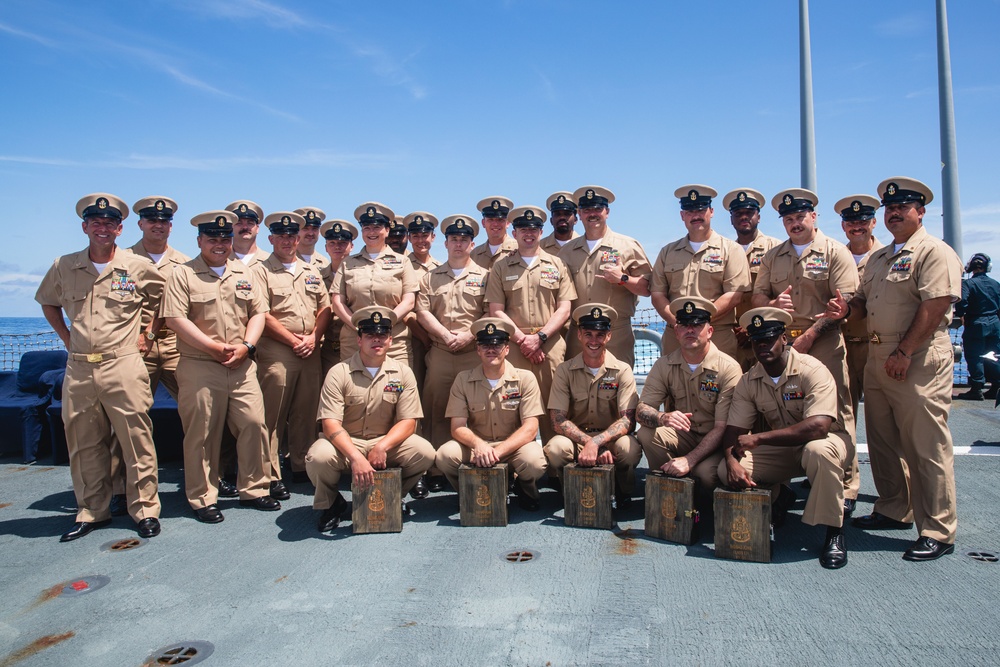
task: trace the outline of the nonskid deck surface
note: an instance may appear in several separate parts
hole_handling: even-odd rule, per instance
[[[846,532],[850,562],[843,570],[825,571],[816,561],[823,530],[799,523],[807,491],[794,482],[799,498],[785,526],[777,530],[772,564],[753,564],[715,559],[710,521],[702,526],[702,539],[689,548],[644,537],[641,502],[617,517],[614,531],[566,528],[556,492],[543,490],[541,512],[529,515],[513,503],[506,528],[464,528],[459,525],[457,497],[452,491],[410,503],[415,510],[400,534],[352,535],[349,519],[331,536],[317,533],[308,485],[297,485],[279,513],[263,513],[222,500],[225,522],[214,526],[197,523],[184,500],[179,464],[161,466],[162,534],[132,549],[101,549],[111,543],[137,537],[127,516],[75,542],[60,544],[57,537],[72,524],[74,502],[68,468],[0,462],[0,587],[0,665],[140,665],[159,648],[189,644],[210,665],[460,664],[464,665],[695,664],[988,664],[999,654],[1000,565],[988,556],[999,553],[1000,457],[974,455],[996,449],[1000,414],[985,404],[955,404],[950,421],[958,449],[970,446],[971,455],[956,456],[960,533],[955,554],[930,563],[907,563],[899,557],[916,536],[915,531]],[[868,513],[875,495],[869,466],[862,465],[862,493],[857,512]],[[969,557],[969,551],[986,553],[985,561]]]

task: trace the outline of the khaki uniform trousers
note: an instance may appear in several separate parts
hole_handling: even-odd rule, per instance
[[[802,522],[808,525],[843,526],[844,497],[843,478],[847,454],[848,439],[844,433],[831,433],[825,439],[812,440],[801,446],[760,446],[747,453],[739,462],[757,485],[772,487],[772,502],[776,499],[779,485],[786,480],[806,474],[812,485],[803,513]],[[729,475],[724,457],[718,468],[719,479],[727,480]]]
[[[635,468],[642,456],[642,449],[638,440],[632,435],[625,435],[620,437],[608,444],[606,448],[611,452],[614,459],[615,473],[615,487],[618,492],[629,495],[635,494]],[[561,480],[563,469],[567,464],[575,462],[583,447],[563,435],[556,435],[543,446],[543,451],[546,458],[550,474],[554,474]]]
[[[117,440],[124,463],[125,480],[124,488],[130,516],[137,522],[147,518],[158,518],[160,513],[158,493],[158,471],[149,412],[152,399],[142,359],[137,349],[120,351],[121,356],[95,363],[77,359],[71,354],[67,364],[63,388],[62,417],[66,435],[73,486],[78,508],[76,520],[80,522],[97,522],[109,518],[109,508],[112,492],[112,448]]]
[[[712,335],[712,341],[720,351],[728,355],[734,359],[738,359],[738,348],[736,336],[734,332],[732,323],[723,324],[713,324],[714,331]],[[664,356],[680,348],[674,329],[668,327],[664,332],[662,338],[662,345],[661,356]]]
[[[470,370],[479,366],[481,362],[474,348],[465,352],[453,353],[433,345],[426,355],[426,367],[432,370],[426,377],[422,386],[422,397],[424,417],[424,435],[436,450],[445,442],[451,438],[450,421],[445,415],[452,385],[457,374],[465,370]]]
[[[529,371],[534,375],[539,386],[541,400],[543,407],[547,404],[556,369],[565,359],[566,347],[566,342],[560,333],[550,337],[542,346],[546,356],[545,360],[540,364],[533,364],[523,355],[518,345],[510,342],[507,362],[517,368]],[[540,434],[542,442],[548,442],[555,434],[548,414],[539,417]]]
[[[316,489],[313,504],[313,509],[322,510],[330,508],[339,492],[338,485],[343,473],[351,474],[351,463],[327,438],[320,438],[311,445],[305,458],[306,472]],[[411,435],[396,447],[387,452],[385,465],[389,468],[401,468],[401,496],[405,497],[421,477],[434,464],[435,454],[433,447],[423,438],[417,435]],[[382,438],[364,439],[351,437],[353,443],[365,456]]]
[[[263,339],[259,343],[256,361],[259,381],[264,403],[264,414],[269,440],[266,471],[270,481],[281,480],[280,451],[287,434],[287,446],[292,472],[305,471],[305,454],[317,436],[317,425],[316,418],[322,381],[320,354],[316,351],[306,359],[299,358],[291,348],[275,340]]]
[[[509,463],[527,496],[539,498],[537,483],[544,476],[546,469],[546,458],[540,444],[532,440],[499,462]],[[454,440],[450,440],[438,449],[435,466],[444,473],[454,489],[459,490],[459,466],[464,463],[471,466],[472,450]],[[500,442],[491,442],[490,445],[495,447]]]
[[[184,430],[184,467],[186,496],[191,507],[196,510],[217,503],[220,472],[219,458],[223,434],[227,425],[235,437],[238,473],[237,485],[241,499],[247,500],[268,495],[270,477],[265,470],[268,441],[264,418],[264,406],[254,362],[248,360],[232,371],[213,360],[181,356],[177,372],[180,399],[178,407]]]
[[[860,401],[863,395],[864,374],[868,356],[868,348],[869,344],[867,340],[860,342],[845,341],[847,359],[849,387],[853,411],[856,418]]]
[[[647,460],[649,471],[657,470],[674,458],[680,458],[691,452],[703,437],[687,431],[679,431],[670,427],[660,427],[653,429],[641,425],[636,435]],[[712,494],[715,488],[719,486],[718,467],[723,458],[722,452],[718,451],[708,455],[690,470],[688,476],[696,482],[696,492],[701,502],[711,502]]]
[[[838,328],[822,335],[810,349],[808,354],[822,363],[832,374],[837,387],[839,416],[838,420],[842,423],[848,436],[847,463],[845,467],[844,485],[845,497],[857,500],[860,488],[860,481],[856,445],[856,423],[851,401],[851,395],[848,378],[847,353],[842,333]]]
[[[635,364],[635,339],[630,320],[624,320],[624,323],[618,321],[611,331],[611,339],[608,343],[607,350],[617,359],[634,368]],[[571,359],[583,352],[583,347],[579,340],[577,333],[578,329],[575,324],[571,322],[566,336],[567,344],[565,359]]]
[[[872,473],[879,496],[873,510],[898,521],[915,521],[919,534],[947,543],[954,543],[957,529],[957,517],[952,438],[947,423],[953,380],[953,353],[948,333],[938,331],[928,348],[914,353],[904,382],[896,381],[885,374],[884,363],[895,347],[895,341],[870,346],[865,378],[865,413]]]

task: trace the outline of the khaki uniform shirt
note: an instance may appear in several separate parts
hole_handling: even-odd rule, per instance
[[[865,276],[859,293],[866,303],[868,331],[880,334],[904,334],[911,324],[922,301],[949,295],[954,303],[961,298],[961,261],[952,249],[942,241],[931,236],[922,226],[905,243],[897,254],[891,244],[871,254],[865,269]],[[950,311],[947,311],[939,325],[944,329],[950,322]],[[922,347],[930,344],[932,337]]]
[[[369,439],[383,437],[399,420],[423,418],[423,414],[415,378],[411,370],[396,360],[387,356],[373,378],[362,362],[359,352],[348,359],[336,365],[329,371],[322,388],[317,416],[318,420],[330,419],[339,421],[352,438]]]
[[[423,264],[419,262],[414,254],[410,253],[406,256],[410,261],[415,273],[418,282],[428,273],[432,270],[442,265],[441,262],[430,256],[428,256],[428,261]]]
[[[330,260],[321,253],[317,251],[312,254],[309,263],[317,272],[330,265]],[[296,256],[305,262],[304,256],[300,253]]]
[[[457,278],[448,264],[443,264],[433,269],[421,278],[416,300],[416,311],[428,311],[447,331],[469,330],[474,322],[484,316],[486,310],[485,297],[489,271],[472,261]],[[459,352],[470,351],[476,346],[474,342]],[[435,346],[448,349],[435,341]]]
[[[751,291],[743,293],[742,299],[735,312],[737,321],[746,312],[751,309],[752,290],[755,285],[764,256],[770,249],[780,244],[781,241],[773,237],[767,236],[758,232],[757,236],[748,246],[746,250],[746,256],[750,271]]]
[[[251,256],[246,257],[242,260],[237,257],[235,251],[230,255],[230,259],[240,262],[249,269],[253,269],[256,265],[265,261],[271,254],[259,249]]]
[[[340,333],[343,326],[343,322],[331,308],[331,316],[329,325],[327,331],[324,336],[323,347],[333,350],[340,350]],[[333,269],[332,264],[328,264],[319,272],[322,278],[327,292],[331,291],[333,281],[336,273]]]
[[[186,318],[196,325],[200,331],[216,342],[232,345],[242,344],[249,319],[255,315],[269,311],[268,301],[261,283],[254,277],[254,272],[238,260],[229,259],[222,276],[218,276],[200,255],[192,260],[176,268],[171,275],[164,293],[161,315],[166,318]],[[210,360],[210,355],[190,345],[178,336],[178,349],[182,356]]]
[[[555,232],[552,232],[541,240],[539,244],[541,249],[553,255],[558,255],[561,250],[566,244],[560,245],[555,236]],[[574,230],[570,240],[578,237],[579,236]]]
[[[531,372],[514,367],[506,361],[504,373],[495,388],[491,387],[481,366],[460,372],[453,383],[445,414],[446,418],[466,418],[468,426],[477,436],[488,442],[499,442],[507,439],[520,427],[524,419],[545,415],[537,382]]]
[[[166,282],[175,267],[190,261],[189,257],[172,247],[168,246],[166,251],[161,258],[159,264],[153,263],[163,276]],[[143,307],[142,327],[145,329],[153,318],[158,309]],[[153,261],[153,259],[145,249],[141,240],[128,249],[138,255]],[[166,329],[163,334],[165,337],[174,336],[173,330]]]
[[[472,261],[489,270],[497,260],[501,258],[517,252],[518,248],[516,240],[508,234],[502,243],[500,248],[495,255],[490,252],[489,244],[488,240],[482,244],[474,248],[470,255]]]
[[[565,264],[562,260],[540,250],[529,268],[519,253],[515,253],[497,261],[491,270],[487,285],[486,302],[501,304],[504,311],[516,326],[527,332],[543,327],[551,318],[561,301],[574,301],[577,297],[577,292]]]
[[[836,384],[832,375],[821,362],[788,346],[789,355],[786,367],[776,386],[759,362],[740,379],[733,393],[728,415],[728,424],[739,428],[748,429],[753,427],[759,414],[763,413],[772,431],[793,426],[812,416],[827,416],[834,419],[830,432],[844,432],[843,424],[837,421],[839,413]]]
[[[856,338],[864,338],[866,343],[868,338],[867,323],[866,319],[862,319],[844,323],[843,330],[845,337]],[[873,237],[873,245],[871,249],[856,265],[859,276],[859,285],[864,279],[864,272],[869,260],[873,254],[884,246],[879,240]],[[848,251],[850,255],[850,249],[848,246]]]
[[[677,349],[656,361],[647,376],[640,399],[641,402],[663,412],[679,411],[691,414],[691,432],[701,438],[715,427],[715,421],[726,421],[733,391],[742,374],[739,364],[727,354],[723,353],[712,343],[705,360],[692,372]]]
[[[386,245],[377,258],[371,259],[364,247],[359,253],[345,257],[334,278],[331,288],[331,293],[340,295],[346,305],[352,312],[370,306],[380,306],[394,309],[400,302],[404,294],[418,292],[418,282],[411,263],[407,258],[393,251]]]
[[[698,296],[713,301],[728,292],[745,292],[750,290],[750,275],[745,252],[737,243],[713,231],[696,254],[693,250],[687,235],[661,249],[652,271],[651,292],[666,294],[669,301],[684,296]],[[737,321],[733,311],[713,324],[733,324]]]
[[[317,315],[320,310],[330,306],[330,299],[320,272],[314,265],[306,264],[302,259],[296,259],[295,275],[289,272],[278,257],[272,254],[266,261],[256,266],[254,272],[257,281],[261,284],[270,306],[270,314],[291,333],[303,335],[312,333],[315,328]]]
[[[42,305],[61,307],[69,320],[70,340],[69,352],[83,354],[110,352],[128,348],[137,349],[144,309],[154,312],[159,308],[164,286],[164,278],[151,261],[117,247],[114,257],[99,275],[89,256],[89,249],[63,256],[55,260],[36,291],[35,300]]]
[[[557,367],[549,395],[548,410],[565,411],[570,421],[585,432],[592,433],[603,431],[620,419],[623,412],[635,409],[638,399],[634,377],[630,367],[617,359],[610,353],[606,353],[604,363],[595,376],[584,363],[582,354],[564,362]]]
[[[634,314],[639,297],[623,286],[613,284],[596,276],[606,268],[615,266],[634,279],[645,278],[649,279],[652,269],[642,246],[635,239],[613,232],[609,227],[604,237],[590,250],[585,236],[577,237],[566,244],[558,255],[566,264],[574,281],[578,297],[574,302],[574,308],[582,303],[603,303],[615,309],[619,317],[619,323],[628,321]]]
[[[768,252],[763,260],[754,289],[754,294],[762,294],[772,299],[792,285],[791,297],[795,307],[791,329],[808,329],[814,322],[814,316],[825,311],[827,303],[839,289],[847,300],[858,289],[858,273],[852,256],[843,244],[824,235],[821,231],[817,230],[816,235],[809,247],[798,257],[790,239],[785,241]]]

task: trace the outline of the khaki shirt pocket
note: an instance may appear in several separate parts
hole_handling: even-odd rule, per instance
[[[198,321],[215,322],[217,315],[217,296],[213,293],[190,293],[189,298],[190,306],[189,319],[193,321]]]

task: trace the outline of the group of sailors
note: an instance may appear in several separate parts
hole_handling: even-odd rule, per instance
[[[861,529],[917,528],[919,535],[903,558],[927,561],[953,551],[957,524],[951,438],[947,423],[952,387],[951,308],[961,295],[961,264],[954,252],[921,225],[933,192],[914,178],[895,177],[878,184],[877,195],[853,194],[835,203],[848,244],[829,238],[817,227],[817,194],[799,187],[781,191],[770,200],[788,236],[782,241],[758,231],[765,196],[747,187],[723,195],[737,239],[725,238],[711,227],[717,190],[695,183],[675,190],[686,233],[649,260],[642,244],[608,226],[614,193],[597,185],[551,194],[544,206],[517,206],[501,195],[481,199],[477,214],[437,217],[423,210],[400,216],[380,202],[365,202],[354,211],[354,221],[330,219],[315,206],[267,214],[250,199],[193,216],[199,254],[192,260],[168,245],[177,202],[157,195],[134,203],[142,238],[127,250],[116,245],[130,208],[107,192],[87,195],[76,206],[89,247],[54,261],[35,297],[69,351],[62,410],[78,509],[75,523],[60,541],[76,540],[127,512],[144,538],[160,534],[156,455],[148,411],[159,382],[176,398],[184,431],[184,473],[186,498],[200,522],[221,523],[220,497],[238,497],[241,506],[277,511],[293,483],[313,482],[319,531],[334,530],[350,506],[337,488],[345,471],[360,488],[371,484],[377,468],[402,468],[402,492],[416,498],[457,485],[459,466],[509,463],[520,507],[538,511],[540,482],[558,487],[564,465],[614,465],[618,507],[636,495],[635,468],[644,453],[651,469],[693,478],[704,510],[718,485],[772,488],[777,521],[790,505],[789,479],[805,475],[812,486],[801,521],[826,527],[819,563],[835,569],[848,562],[843,524],[854,512],[859,489],[855,416],[863,392],[872,473],[879,496],[870,514],[852,519]],[[637,393],[631,317],[645,295],[665,322],[661,355]],[[879,208],[892,243],[884,247],[873,235]],[[444,237],[445,260],[429,255],[438,232]],[[271,253],[257,246],[261,224],[267,228]]]

